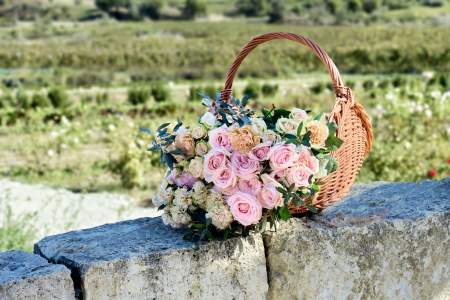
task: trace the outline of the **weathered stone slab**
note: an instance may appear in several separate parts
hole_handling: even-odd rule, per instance
[[[378,183],[356,186],[349,197],[339,204],[326,210],[312,221],[294,220],[284,224],[276,234],[265,234],[264,239],[266,248],[270,289],[269,299],[450,299],[450,178],[440,181],[425,181],[418,183]]]
[[[232,239],[225,242],[214,242],[203,245],[196,250],[193,243],[183,240],[183,232],[173,230],[166,227],[159,218],[142,218],[54,236],[46,237],[35,245],[35,252],[51,260],[68,266],[73,272],[76,286],[81,289],[84,299],[260,299],[265,299],[268,289],[265,259],[262,237],[257,235],[243,239]]]
[[[33,254],[20,251],[9,251],[0,253],[0,299],[5,300],[40,299],[44,300],[51,299],[70,299],[75,300],[73,283],[70,276],[70,270],[63,266],[50,264],[43,258]]]

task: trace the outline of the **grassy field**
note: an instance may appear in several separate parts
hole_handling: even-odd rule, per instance
[[[301,33],[314,38],[330,53],[361,100],[369,109],[374,121],[376,139],[388,141],[375,148],[366,168],[362,171],[360,180],[414,180],[425,178],[428,170],[438,168],[447,159],[449,122],[444,116],[449,109],[448,99],[450,60],[450,46],[444,38],[450,34],[449,27],[398,28],[368,27],[307,27],[228,22],[216,23],[192,22],[157,22],[119,23],[111,20],[91,23],[68,22],[45,24],[21,23],[16,26],[1,28],[0,79],[3,83],[0,114],[0,172],[4,176],[82,191],[114,190],[130,192],[140,198],[147,198],[159,180],[161,172],[156,159],[145,152],[148,137],[139,134],[139,127],[155,128],[160,122],[173,120],[178,116],[186,122],[194,120],[203,110],[196,97],[189,96],[190,90],[213,92],[221,87],[221,80],[238,49],[252,36],[266,31],[287,31]],[[297,105],[323,111],[330,107],[332,99],[324,69],[315,57],[294,43],[280,42],[263,46],[250,56],[242,68],[236,90],[240,95],[247,85],[256,86],[268,83],[277,87],[277,94],[260,96],[254,104],[258,109],[264,104],[275,103],[281,106]],[[158,102],[146,94],[144,103],[133,105],[128,101],[130,90],[148,89],[157,82],[171,94]],[[33,101],[51,98],[49,92],[57,87],[67,99],[64,105],[34,105]],[[421,73],[433,69],[434,76],[425,78]],[[434,145],[429,153],[421,153],[422,149],[430,150],[430,142]],[[428,158],[417,163],[418,155]],[[433,136],[427,133],[433,127]]]
[[[313,38],[328,51],[340,69],[347,84],[353,87],[358,100],[366,107],[372,119],[375,139],[374,147],[358,178],[359,183],[377,180],[406,181],[449,176],[450,106],[450,27],[404,26],[313,27],[290,25],[270,25],[252,20],[199,21],[119,22],[107,19],[93,22],[54,21],[18,22],[13,25],[0,27],[0,176],[22,181],[66,188],[76,192],[112,191],[129,194],[147,205],[163,173],[157,157],[145,150],[151,138],[140,131],[141,127],[155,128],[161,123],[179,118],[187,124],[191,123],[204,111],[196,92],[212,93],[219,90],[228,67],[237,51],[252,35],[272,31],[287,31],[303,34]],[[250,103],[257,110],[271,105],[308,108],[317,111],[326,111],[332,108],[333,96],[325,70],[316,58],[297,44],[286,42],[274,42],[259,48],[248,58],[240,71],[235,87],[236,96],[251,92],[257,94]],[[33,216],[26,216],[14,221],[9,212],[3,210],[0,227],[0,249],[28,247],[26,241],[32,234],[26,225]],[[223,2],[217,1],[217,13],[223,12]],[[415,13],[414,9],[397,11],[404,14]]]

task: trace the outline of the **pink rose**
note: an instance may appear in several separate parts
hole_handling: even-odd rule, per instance
[[[235,174],[233,170],[230,166],[226,166],[221,169],[213,176],[213,180],[212,181],[216,187],[220,190],[226,190],[232,188],[236,185],[237,179]]]
[[[260,169],[260,165],[258,161],[253,159],[247,154],[243,154],[236,151],[232,155],[231,160],[231,164],[237,176],[241,178],[247,179],[253,177],[255,173],[259,171]]]
[[[262,184],[256,175],[247,179],[240,179],[238,183],[239,190],[246,193],[253,195],[256,195],[261,188],[262,188]]]
[[[283,144],[278,144],[273,147],[272,148],[269,154],[270,158],[270,166],[274,171],[278,171],[292,166],[295,162],[297,158],[297,155],[295,150],[295,146],[292,144],[287,144],[281,143]]]
[[[276,188],[270,185],[266,185],[258,192],[257,196],[257,200],[258,199],[263,208],[272,209],[277,206],[280,206],[282,203],[282,194],[276,190]]]
[[[209,136],[209,143],[211,144],[212,148],[217,148],[215,149],[222,148],[227,150],[231,150],[231,143],[228,132],[228,129],[226,125],[221,125],[223,126],[210,130],[208,134]]]
[[[251,158],[260,161],[266,160],[268,159],[268,155],[270,150],[271,142],[267,142],[260,144],[255,147],[251,150],[249,154]]]
[[[204,175],[205,179],[207,182],[211,182],[213,180],[213,176],[227,164],[228,160],[228,156],[229,154],[223,150],[219,149],[213,149],[209,151],[205,157],[203,168],[204,168]]]
[[[173,182],[173,183],[179,187],[185,187],[189,189],[191,189],[196,181],[196,178],[193,176],[188,172],[181,172],[181,173],[177,175],[175,169],[173,169],[168,179],[168,180]]]
[[[255,197],[249,194],[241,192],[237,192],[228,198],[227,202],[230,208],[231,213],[236,221],[245,226],[253,224],[257,224],[261,218],[262,214],[262,207]]]
[[[298,162],[299,164],[304,166],[310,170],[313,174],[316,174],[319,170],[319,161],[310,151],[310,150],[305,147],[303,147],[300,151],[298,155]]]
[[[286,178],[288,183],[290,184],[294,184],[296,188],[301,187],[305,187],[309,186],[309,179],[312,174],[312,172],[307,168],[303,166],[294,166],[288,170]]]

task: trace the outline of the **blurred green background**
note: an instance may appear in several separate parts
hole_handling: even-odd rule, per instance
[[[204,110],[197,93],[213,94],[220,88],[227,70],[238,50],[254,35],[274,31],[286,31],[305,35],[317,41],[331,56],[340,70],[347,85],[353,88],[357,98],[368,110],[374,126],[374,148],[359,175],[358,181],[409,181],[450,176],[450,0],[306,0],[302,1],[258,0],[229,1],[221,0],[0,0],[0,176],[13,180],[65,188],[77,192],[117,192],[127,194],[146,205],[161,178],[162,171],[157,157],[146,151],[149,137],[139,132],[140,127],[156,128],[160,123],[178,118],[187,123],[193,122]],[[236,95],[251,93],[255,95],[252,104],[256,109],[273,104],[283,107],[295,106],[320,111],[330,110],[334,99],[329,79],[319,60],[297,43],[277,41],[263,45],[250,55],[240,70],[235,86]],[[18,245],[14,242],[4,242],[24,220],[14,223],[4,216],[0,234],[3,239],[3,249]]]

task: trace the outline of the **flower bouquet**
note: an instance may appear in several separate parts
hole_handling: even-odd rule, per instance
[[[281,220],[286,220],[296,214],[316,211],[339,201],[348,191],[372,145],[372,130],[369,118],[362,105],[356,101],[350,88],[345,87],[336,65],[321,47],[311,39],[291,33],[275,32],[256,36],[243,47],[233,62],[227,74],[223,91],[213,99],[204,96],[203,103],[209,109],[194,126],[188,127],[179,122],[162,124],[155,132],[150,150],[160,152],[161,160],[168,168],[159,192],[154,199],[155,205],[164,210],[163,221],[174,228],[189,228],[186,238],[193,240],[201,240],[219,238],[225,239],[232,236],[245,235],[251,230],[265,230],[268,226],[273,227]],[[231,96],[233,80],[240,65],[248,54],[259,45],[268,41],[281,39],[296,42],[309,48],[327,68],[335,90],[336,100],[330,114],[316,114],[297,108],[289,110],[279,108],[263,109],[260,115],[247,107],[248,96],[240,100]]]
[[[219,93],[215,101],[205,96],[202,103],[210,108],[193,127],[184,126],[181,122],[162,124],[157,130],[150,150],[160,152],[161,162],[169,166],[159,192],[154,199],[154,204],[164,211],[162,218],[165,224],[175,228],[190,228],[189,239],[222,238],[249,233],[250,230],[264,230],[269,223],[272,228],[280,220],[286,220],[291,217],[290,208],[302,206],[305,211],[316,212],[313,201],[321,187],[321,179],[337,169],[336,159],[330,153],[338,149],[342,142],[336,135],[336,124],[329,121],[326,114],[311,115],[308,111],[297,108],[289,110],[279,108],[263,109],[261,115],[246,107],[248,96],[241,100],[233,98],[229,101],[222,101]]]

